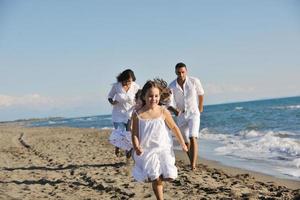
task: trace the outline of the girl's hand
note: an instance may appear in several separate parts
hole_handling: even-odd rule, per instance
[[[187,148],[186,144],[182,144],[182,147],[183,151],[188,152],[188,146]]]
[[[135,147],[135,151],[138,156],[142,154],[143,153],[143,149],[142,151],[141,147],[137,147],[136,149]]]

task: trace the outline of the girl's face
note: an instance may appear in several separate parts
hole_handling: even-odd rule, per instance
[[[159,104],[160,96],[160,92],[158,88],[154,87],[151,88],[146,92],[145,97],[145,101],[147,106],[151,107],[155,106]]]

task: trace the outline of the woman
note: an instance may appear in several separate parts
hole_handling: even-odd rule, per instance
[[[124,130],[128,130],[128,129],[130,125],[130,120],[135,103],[135,95],[139,89],[139,85],[135,82],[136,79],[134,73],[131,69],[127,69],[121,73],[117,76],[117,82],[113,84],[113,85],[108,95],[108,99],[109,103],[113,106],[112,114],[112,118],[113,124],[115,129]],[[117,147],[116,146],[115,151],[116,156],[119,156],[119,148]]]

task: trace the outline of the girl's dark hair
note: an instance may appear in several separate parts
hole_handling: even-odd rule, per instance
[[[145,97],[145,96],[147,92],[150,88],[159,88],[157,84],[153,81],[152,80],[148,80],[144,85],[141,92],[141,98],[143,106],[146,104]]]
[[[147,92],[150,88],[158,88],[160,93],[160,100],[159,105],[165,105],[169,98],[171,94],[171,90],[167,87],[167,82],[162,79],[158,78],[153,79],[155,80],[148,80],[143,87],[141,93],[141,99],[143,103],[143,107],[146,103],[145,100],[145,96]]]
[[[120,82],[126,81],[130,79],[131,77],[134,82],[136,79],[134,73],[131,69],[126,69],[117,76],[117,81]]]

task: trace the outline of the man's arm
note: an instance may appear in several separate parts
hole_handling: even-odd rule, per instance
[[[198,108],[200,112],[203,112],[203,104],[204,96],[203,95],[199,95],[198,98],[199,101]]]
[[[172,89],[170,89],[171,92],[169,101],[167,107],[167,108],[170,112],[175,114],[175,116],[178,116],[180,114],[180,110],[178,108],[177,110],[175,106],[175,102],[174,95]]]

